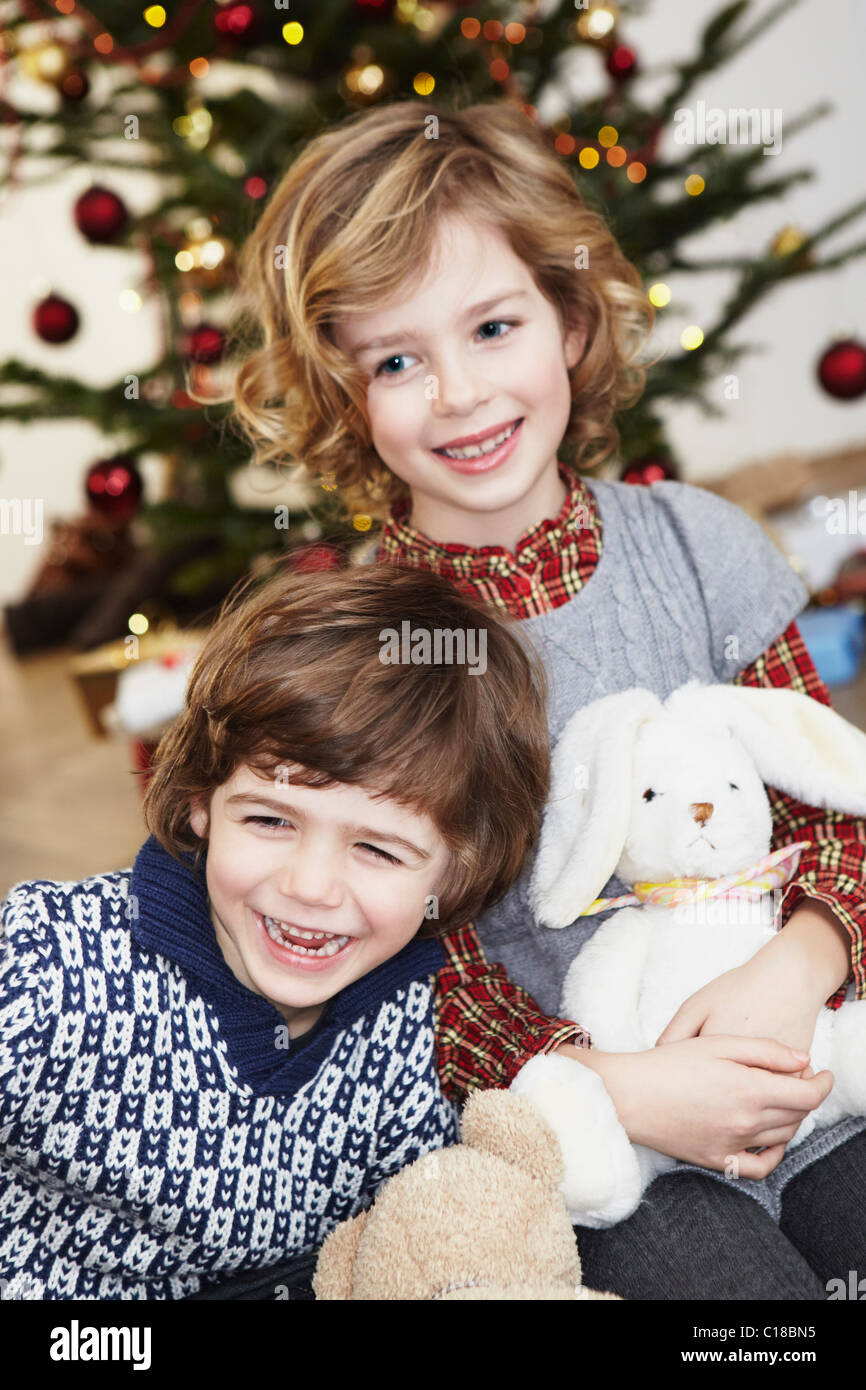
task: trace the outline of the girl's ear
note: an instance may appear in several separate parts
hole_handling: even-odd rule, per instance
[[[556,929],[569,925],[592,903],[611,876],[622,853],[629,824],[635,739],[640,726],[662,709],[661,700],[650,690],[636,688],[603,698],[578,711],[567,723],[553,755],[550,798],[545,809],[539,846],[530,887],[531,904],[539,923]]]
[[[564,340],[564,353],[567,366],[569,370],[575,367],[580,362],[586,347],[589,332],[588,325],[581,322],[573,322],[568,325]]]
[[[674,692],[665,707],[727,726],[749,753],[763,782],[807,804],[859,816],[866,815],[866,735],[833,710],[807,695],[785,688],[768,688],[724,685],[702,687],[690,686]]]

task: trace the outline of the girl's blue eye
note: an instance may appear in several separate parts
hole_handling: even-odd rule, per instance
[[[408,354],[398,354],[384,361],[377,369],[376,374],[377,376],[383,374],[384,368],[386,368],[390,363],[398,361]],[[385,375],[395,375],[399,373],[384,372]]]
[[[385,372],[384,370],[390,363],[397,362],[410,354],[397,354],[383,361],[376,369],[375,376],[385,375],[398,376],[401,372]],[[519,321],[501,319],[485,321],[480,327],[478,331],[492,325],[504,325],[510,329],[519,326]],[[497,338],[508,336],[508,334],[497,334],[492,337],[488,337],[486,341],[493,341]]]
[[[479,331],[489,326],[494,326],[504,324],[507,326],[511,326],[512,321],[500,320],[491,320],[486,322],[480,326]],[[507,336],[498,334],[494,337]]]

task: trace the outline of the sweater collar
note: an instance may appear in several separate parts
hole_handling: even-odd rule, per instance
[[[500,573],[509,567],[535,564],[546,559],[557,559],[564,568],[577,569],[586,558],[597,559],[601,548],[601,526],[595,497],[580,475],[560,462],[557,472],[569,492],[555,518],[545,518],[526,529],[519,538],[513,552],[500,545],[469,546],[461,543],[436,541],[413,527],[407,520],[411,500],[404,497],[395,503],[379,539],[378,562],[407,564],[439,573],[451,578],[477,578]]]
[[[292,1091],[313,1075],[332,1045],[335,1035],[416,979],[425,978],[445,966],[445,953],[440,940],[413,938],[402,950],[328,1000],[315,1028],[315,1036],[302,1049],[280,1048],[275,1041],[285,1036],[285,1020],[273,1004],[238,981],[223,957],[211,921],[206,882],[206,851],[196,872],[193,853],[183,853],[179,863],[152,834],[137,853],[131,875],[128,908],[132,938],[142,951],[156,953],[176,963],[217,1011],[220,1031],[240,1079],[260,1094]]]

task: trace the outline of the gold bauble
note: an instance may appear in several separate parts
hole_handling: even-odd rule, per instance
[[[175,256],[175,265],[183,273],[185,289],[214,289],[223,286],[233,266],[235,251],[234,243],[227,237],[210,233],[202,237],[186,237]]]
[[[620,18],[619,5],[613,0],[590,0],[590,6],[582,11],[576,22],[577,33],[583,41],[605,47],[611,46],[616,36],[616,27]]]
[[[46,40],[22,49],[19,54],[19,62],[22,71],[30,78],[56,88],[69,73],[72,67],[72,59],[67,49],[51,40]]]
[[[776,257],[783,257],[796,251],[806,239],[806,233],[800,228],[792,224],[786,224],[779,231],[773,239],[770,246],[770,253]],[[808,250],[793,260],[792,265],[798,269],[808,268],[814,264],[814,254],[812,250]]]
[[[343,72],[339,80],[340,91],[345,100],[351,104],[363,106],[372,104],[379,101],[393,89],[394,81],[392,72],[375,61],[350,64]]]

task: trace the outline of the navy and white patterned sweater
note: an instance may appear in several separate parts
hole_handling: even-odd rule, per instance
[[[240,1269],[265,1267],[317,1246],[337,1223],[367,1206],[384,1180],[425,1152],[458,1141],[458,1111],[443,1094],[436,1068],[433,979],[446,960],[440,941],[418,939],[328,1002],[314,1029],[302,1039],[287,1040],[283,1018],[273,1005],[238,982],[222,956],[210,918],[204,874],[176,862],[151,835],[131,868],[68,882],[35,881],[16,884],[3,903],[0,942],[0,1282],[6,1298],[168,1300],[218,1284]]]

